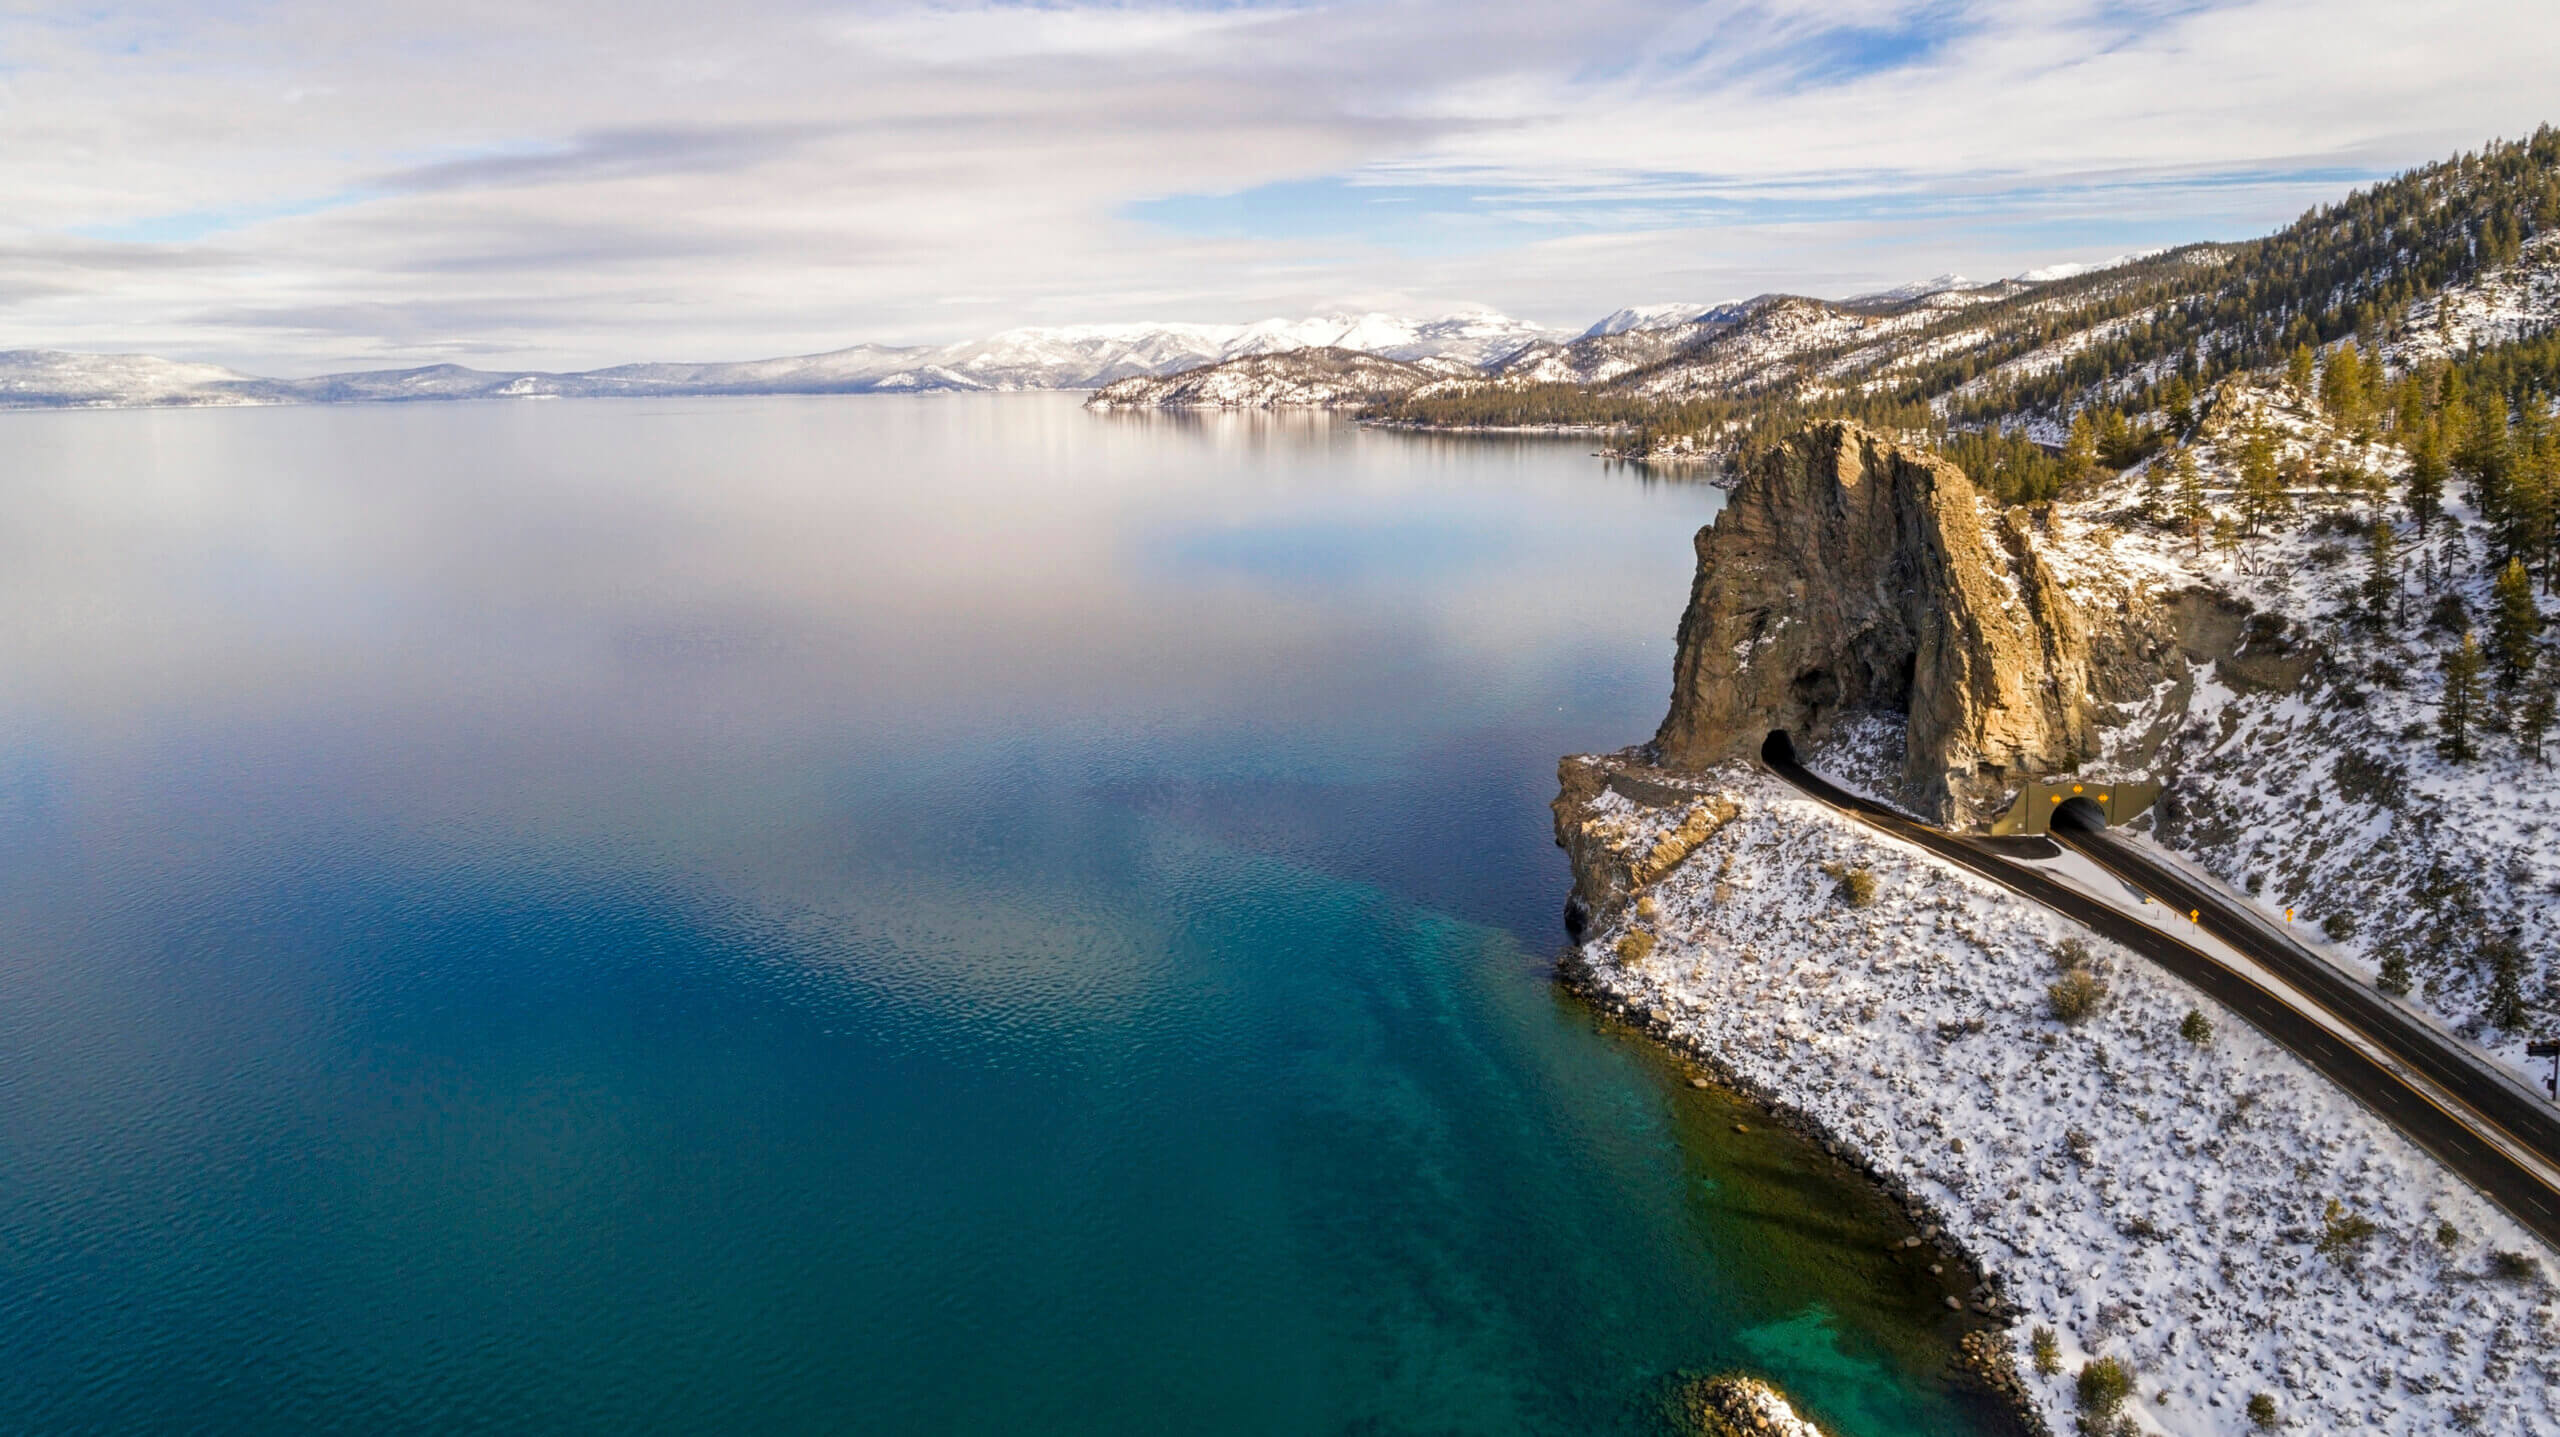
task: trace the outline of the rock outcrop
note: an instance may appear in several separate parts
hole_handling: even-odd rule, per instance
[[[1695,540],[1699,567],[1680,630],[1672,705],[1653,745],[1657,763],[1692,770],[1756,752],[1772,729],[1816,741],[1842,716],[1881,709],[1909,715],[1900,801],[1945,824],[1979,821],[2020,774],[2068,771],[2095,754],[2101,691],[2124,686],[2094,671],[2096,657],[2126,648],[2121,632],[2093,647],[2088,625],[2040,555],[2023,511],[1992,511],[1960,469],[1936,455],[1896,444],[1851,423],[1816,423],[1748,463],[1727,507]],[[2138,635],[2132,647],[2152,651],[2161,645]]]
[[[1557,843],[1568,853],[1576,883],[1566,905],[1567,928],[1576,934],[1613,924],[1644,888],[1672,870],[1741,811],[1732,796],[1705,788],[1695,776],[1649,768],[1636,752],[1613,755],[1568,757],[1559,764],[1560,795],[1552,804]]]

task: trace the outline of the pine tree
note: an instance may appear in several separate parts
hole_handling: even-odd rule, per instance
[[[2390,521],[2378,519],[2373,525],[2368,540],[2368,574],[2362,586],[2362,595],[2368,620],[2376,627],[2387,627],[2391,624],[2393,602],[2399,591],[2396,561],[2396,532]]]
[[[2366,397],[2366,382],[2362,357],[2356,345],[2349,341],[2333,351],[2322,373],[2319,388],[2322,406],[2339,425],[2352,428],[2362,419]]]
[[[2288,510],[2291,502],[2277,461],[2273,434],[2262,425],[2253,426],[2244,440],[2240,460],[2240,509],[2246,538],[2259,536],[2262,526]]]
[[[2174,515],[2179,525],[2186,531],[2199,554],[2211,514],[2201,470],[2191,449],[2180,447],[2172,464]]]
[[[2516,725],[2519,743],[2526,755],[2538,764],[2548,764],[2544,752],[2544,741],[2557,716],[2555,709],[2560,707],[2560,689],[2547,676],[2533,685],[2518,716]]]
[[[2483,698],[2481,679],[2483,658],[2474,635],[2466,629],[2458,647],[2446,653],[2440,662],[2445,684],[2439,702],[2439,754],[2453,763],[2470,762],[2479,756],[2471,734],[2480,721]]]
[[[2309,343],[2297,344],[2289,358],[2287,369],[2287,383],[2296,395],[2307,400],[2311,397],[2316,357]]]
[[[2404,376],[2397,383],[2397,414],[2394,426],[2405,443],[2427,427],[2428,399],[2428,382],[2424,376],[2412,373]]]
[[[2508,495],[2508,552],[2523,558],[2528,567],[2542,576],[2547,585],[2553,570],[2555,520],[2560,518],[2560,495],[2555,495],[2554,486],[2560,483],[2560,444],[2539,411],[2539,405],[2528,405],[2523,420],[2518,424],[2512,448]]]
[[[2506,524],[2509,447],[2508,422],[2503,401],[2493,399],[2470,410],[2470,427],[2457,435],[2457,446],[2452,457],[2454,466],[2464,474],[2470,485],[2473,502],[2494,536],[2504,530]]]
[[[2194,394],[2184,376],[2173,373],[2162,388],[2160,402],[2173,433],[2182,440],[2194,427]]]
[[[2084,409],[2074,415],[2068,434],[2062,457],[2062,486],[2065,493],[2079,493],[2094,476],[2096,467],[2096,439],[2089,413]]]
[[[2499,1028],[2514,1033],[2526,1026],[2529,1016],[2523,997],[2521,980],[2526,956],[2518,935],[2509,933],[2482,944],[2492,970],[2492,986],[2486,1017]]]
[[[2411,447],[2411,465],[2407,485],[2407,504],[2417,523],[2421,539],[2426,536],[2433,520],[2440,513],[2448,468],[2438,436],[2432,427],[2423,425],[2416,430]]]
[[[2494,589],[2496,607],[2492,622],[2492,649],[2496,667],[2496,684],[2501,719],[2506,718],[2533,669],[2536,654],[2535,643],[2545,625],[2535,601],[2533,583],[2521,559],[2511,557],[2496,579]]]

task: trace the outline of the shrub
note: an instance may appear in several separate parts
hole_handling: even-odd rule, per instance
[[[1877,881],[1871,871],[1865,867],[1849,868],[1840,876],[1837,891],[1842,900],[1851,908],[1863,908],[1871,905],[1877,897]]]
[[[2332,941],[2343,941],[2353,938],[2358,930],[2357,922],[2352,914],[2341,911],[2331,913],[2323,917],[2320,923],[2321,932]]]
[[[2039,1374],[2050,1376],[2060,1371],[2061,1362],[2057,1335],[2051,1327],[2037,1326],[2031,1333],[2031,1355],[2034,1368]]]
[[[2077,938],[2068,938],[2055,945],[2053,952],[2054,967],[2065,972],[2088,969],[2094,965],[2092,955],[2087,943]]]
[[[2513,1281],[2529,1281],[2541,1276],[2541,1265],[2536,1259],[2523,1252],[2498,1250],[2490,1254],[2490,1268],[2493,1276]]]
[[[2332,775],[2341,796],[2351,802],[2369,803],[2397,809],[2406,800],[2406,771],[2401,765],[2377,759],[2360,751],[2350,751],[2340,755],[2332,767]],[[2386,688],[2399,688],[2398,669],[2390,669],[2391,680],[2384,681],[2382,668],[2377,666],[2374,678]]]
[[[1615,953],[1622,964],[1630,967],[1640,966],[1648,960],[1657,944],[1656,936],[1649,930],[1631,929],[1620,938],[1615,946]]]
[[[2047,992],[2052,1016],[2066,1024],[2075,1026],[2085,1022],[2099,1011],[2108,995],[2106,985],[2087,969],[2073,969],[2048,987]]]
[[[2099,1358],[2085,1365],[2078,1375],[2076,1389],[2078,1409],[2087,1418],[2100,1423],[2114,1416],[2132,1394],[2134,1383],[2133,1372],[2127,1364],[2117,1358]]]
[[[2246,1405],[2246,1415],[2252,1424],[2261,1429],[2272,1429],[2278,1425],[2277,1405],[2272,1394],[2261,1392],[2251,1396]]]
[[[2210,1020],[2198,1009],[2190,1009],[2181,1021],[2178,1031],[2181,1038],[2193,1045],[2202,1046],[2210,1042],[2213,1030]]]
[[[2379,1231],[2373,1222],[2360,1214],[2347,1213],[2338,1199],[2331,1198],[2326,1205],[2323,1218],[2323,1232],[2315,1244],[2316,1250],[2351,1266],[2362,1245]]]
[[[2440,1220],[2435,1230],[2434,1237],[2439,1247],[2449,1252],[2457,1246],[2460,1240],[2460,1230],[2449,1220]]]
[[[2414,984],[2407,953],[2396,945],[2384,953],[2376,983],[2380,990],[2394,996],[2406,996]]]

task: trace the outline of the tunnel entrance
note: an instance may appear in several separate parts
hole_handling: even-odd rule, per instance
[[[1764,762],[1774,767],[1796,765],[1798,761],[1791,735],[1787,730],[1775,730],[1767,734],[1761,749],[1761,756]]]
[[[2160,795],[2161,785],[2153,780],[2096,781],[2063,778],[2028,780],[2007,811],[1990,826],[1994,836],[2040,835],[2055,831],[2098,831],[2124,824],[2150,808]]]
[[[2108,825],[2105,810],[2086,795],[2075,795],[2054,806],[2050,818],[2049,827],[2054,830],[2085,832],[2103,831]]]

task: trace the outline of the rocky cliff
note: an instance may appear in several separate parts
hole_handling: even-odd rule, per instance
[[[1844,716],[1876,710],[1908,715],[1899,800],[1940,823],[1977,822],[2002,800],[2018,774],[2069,771],[2096,754],[2100,705],[2129,696],[2173,649],[2145,622],[2115,614],[2097,638],[2037,548],[2033,521],[2022,511],[1992,511],[1960,469],[1928,452],[1901,446],[1850,423],[1815,424],[1748,462],[1728,507],[1695,539],[1699,570],[1680,626],[1672,705],[1653,745],[1657,763],[1691,770],[1755,752],[1772,729],[1818,741]]]

